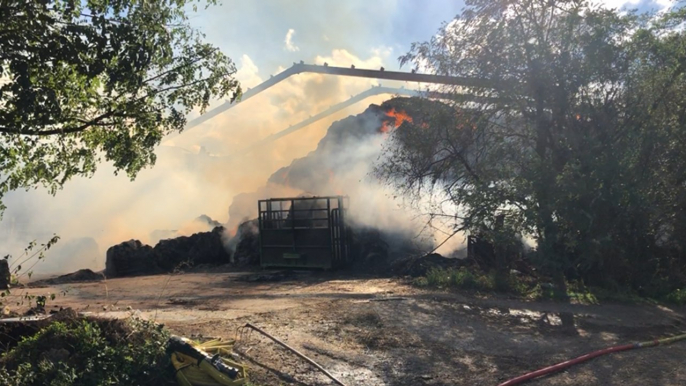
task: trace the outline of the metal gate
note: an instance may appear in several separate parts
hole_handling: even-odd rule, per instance
[[[338,196],[321,197],[277,198],[259,201],[260,258],[262,267],[289,267],[330,269],[342,265],[348,261],[348,232],[345,225],[345,215],[348,197]]]

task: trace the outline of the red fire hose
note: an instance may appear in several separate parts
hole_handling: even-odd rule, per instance
[[[520,384],[532,379],[557,372],[568,368],[572,366],[592,359],[607,354],[635,349],[665,345],[686,339],[686,334],[645,342],[612,347],[600,350],[551,366],[525,374],[502,383],[498,386],[510,386]]]

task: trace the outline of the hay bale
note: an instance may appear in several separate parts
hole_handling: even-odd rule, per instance
[[[97,273],[89,269],[82,269],[75,272],[59,276],[55,278],[50,279],[38,282],[36,283],[44,284],[61,284],[66,283],[77,282],[98,281],[104,279],[104,274],[99,272]]]
[[[235,236],[229,243],[230,246],[234,248],[233,262],[238,266],[259,265],[260,261],[260,251],[259,238],[258,219],[253,219],[255,220],[246,221],[240,224]]]
[[[166,240],[162,240],[155,246],[153,250],[157,265],[165,271],[170,272],[185,264],[192,266],[204,264],[217,265],[222,265],[230,262],[230,255],[224,247],[223,238],[224,228],[220,226],[215,228],[210,232],[202,232],[187,236],[178,237],[173,239]]]
[[[147,245],[142,244],[139,240],[130,240],[108,248],[106,255],[106,264],[105,275],[108,277],[118,277],[148,274],[158,272],[159,268],[156,263],[153,253],[153,248]]]
[[[105,273],[106,277],[117,277],[159,273],[164,272],[171,272],[186,265],[191,267],[199,265],[222,265],[230,263],[230,255],[224,247],[223,236],[224,228],[220,226],[209,232],[201,232],[188,236],[184,236],[160,241],[154,248],[143,244],[137,240],[131,240],[108,248]]]

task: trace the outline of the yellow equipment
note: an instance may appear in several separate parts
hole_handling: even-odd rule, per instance
[[[225,342],[218,339],[203,343],[199,343],[180,337],[172,336],[169,341],[167,349],[176,372],[176,379],[180,386],[232,386],[245,384],[247,380],[245,367],[240,364],[229,359],[232,346],[232,342]]]

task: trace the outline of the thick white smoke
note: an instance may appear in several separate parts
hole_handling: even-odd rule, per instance
[[[383,148],[392,132],[386,133],[381,130],[383,121],[394,120],[384,113],[389,107],[372,106],[362,114],[335,122],[315,150],[304,158],[296,160],[287,168],[278,170],[270,179],[268,184],[253,192],[243,194],[235,198],[230,210],[229,229],[234,229],[240,222],[257,216],[256,201],[260,199],[279,197],[291,197],[301,194],[311,194],[319,196],[344,195],[350,197],[348,217],[357,227],[379,229],[395,242],[413,242],[425,246],[431,240],[441,243],[451,234],[453,222],[436,219],[427,225],[428,217],[419,214],[436,208],[429,207],[435,202],[429,196],[414,203],[411,211],[403,197],[393,191],[391,187],[381,184],[373,175],[375,162],[383,162]],[[441,246],[439,252],[450,252],[463,247],[464,238],[457,235]],[[441,213],[449,213],[450,208],[441,208]]]
[[[63,190],[53,197],[42,189],[12,192],[6,198],[7,209],[0,225],[0,240],[4,247],[3,252],[18,256],[30,240],[46,241],[56,232],[62,240],[47,255],[46,261],[35,266],[36,273],[61,273],[82,268],[103,269],[106,250],[113,245],[133,238],[152,244],[162,238],[208,230],[211,226],[194,220],[203,214],[223,223],[228,221],[228,209],[234,197],[243,192],[252,192],[262,187],[273,172],[315,149],[317,144],[333,121],[361,112],[371,103],[379,103],[390,96],[378,96],[361,102],[248,155],[236,156],[239,152],[258,140],[284,129],[379,83],[375,80],[348,78],[302,73],[274,87],[198,127],[172,139],[159,148],[157,165],[141,172],[133,183],[124,175],[114,176],[112,166],[103,164],[93,178],[78,178],[68,182]],[[330,55],[313,58],[315,63],[345,66],[355,65],[359,68],[379,68],[390,59],[390,51],[378,52],[363,60],[344,50],[334,50]],[[253,87],[266,79],[247,56],[240,60],[239,79],[244,87]],[[372,195],[366,193],[368,203]],[[256,202],[249,205],[256,209]],[[89,242],[77,241],[86,238]]]

